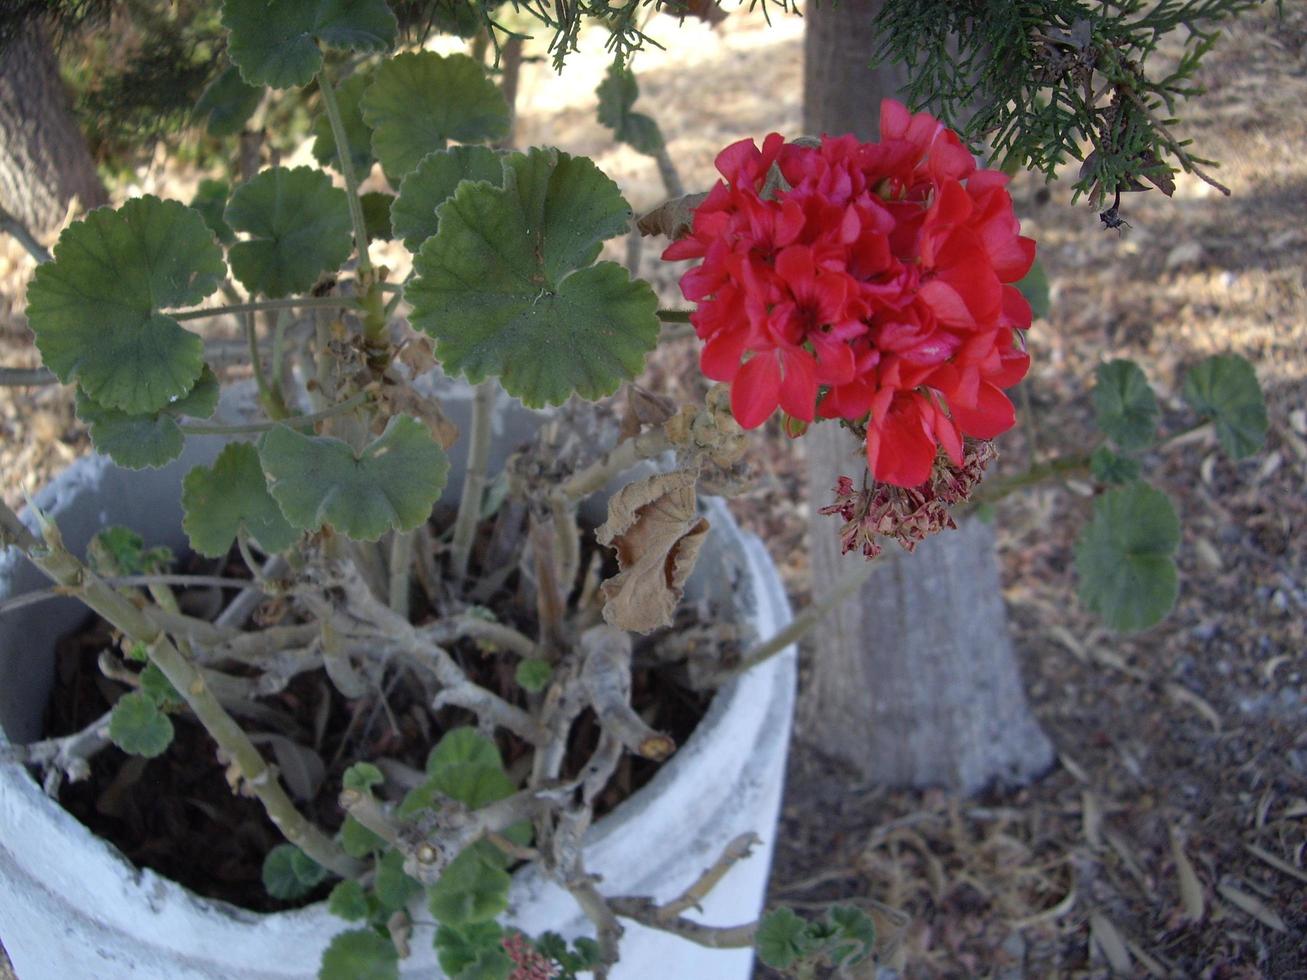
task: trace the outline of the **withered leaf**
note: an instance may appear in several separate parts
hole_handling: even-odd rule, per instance
[[[699,516],[696,507],[696,475],[686,470],[652,476],[624,487],[610,500],[607,520],[596,532],[597,541],[616,549],[620,572],[599,586],[604,600],[603,618],[613,626],[643,634],[672,623],[673,614],[710,526],[707,520]]]
[[[691,231],[695,209],[708,197],[707,193],[699,193],[669,200],[640,217],[637,222],[637,227],[643,237],[647,237],[660,234],[674,240]]]

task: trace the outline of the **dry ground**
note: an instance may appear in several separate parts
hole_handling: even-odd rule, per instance
[[[799,738],[771,898],[800,906],[837,898],[867,903],[882,921],[882,962],[911,976],[1105,976],[1110,973],[1228,978],[1307,978],[1307,661],[1307,553],[1302,546],[1307,452],[1307,9],[1286,3],[1282,21],[1269,5],[1227,30],[1204,75],[1210,93],[1191,111],[1187,130],[1235,194],[1228,200],[1184,176],[1172,201],[1153,193],[1126,200],[1129,231],[1109,233],[1058,184],[1047,196],[1033,179],[1018,183],[1018,208],[1052,278],[1055,311],[1029,335],[1034,363],[1022,428],[1002,442],[1006,467],[1023,467],[1032,453],[1082,445],[1089,432],[1088,393],[1094,365],[1105,358],[1133,356],[1148,367],[1173,432],[1188,420],[1177,396],[1181,368],[1211,353],[1233,351],[1252,359],[1268,395],[1272,431],[1265,453],[1247,462],[1230,464],[1201,436],[1148,459],[1148,472],[1176,498],[1185,522],[1180,606],[1162,626],[1127,638],[1107,633],[1072,600],[1071,546],[1090,506],[1081,487],[1066,485],[1034,490],[1002,504],[1000,523],[1007,600],[1034,710],[1059,749],[1060,765],[1034,787],[978,800],[865,787],[825,768]],[[801,21],[734,14],[723,29],[657,24],[674,49],[640,56],[641,108],[659,118],[688,188],[707,186],[715,150],[738,137],[799,132]],[[603,54],[593,37],[561,81],[543,65],[528,66],[518,137],[593,155],[640,209],[663,196],[653,163],[611,143],[593,118]],[[87,447],[67,390],[0,391],[0,489],[11,504]],[[767,539],[797,600],[807,596],[802,447],[770,434],[758,446],[760,484],[735,509]],[[0,364],[35,363],[17,312],[30,261],[0,241]],[[694,359],[689,342],[679,342],[652,365],[651,382],[676,388]],[[673,301],[675,274],[646,253],[643,268]],[[155,167],[141,172],[146,187],[195,180]]]

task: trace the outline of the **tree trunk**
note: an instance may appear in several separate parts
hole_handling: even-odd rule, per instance
[[[799,702],[799,734],[877,783],[906,786],[940,786],[970,794],[993,781],[1022,783],[1049,767],[1053,750],[1029,711],[1016,666],[1001,595],[994,534],[991,525],[971,519],[960,530],[941,532],[908,555],[889,542],[879,571],[812,634],[817,653]],[[864,140],[877,138],[880,98],[897,94],[905,82],[902,66],[867,68],[877,44],[872,25],[879,0],[845,0],[806,7],[804,129],[810,135],[853,133]],[[814,427],[804,439],[809,459],[813,596],[827,594],[862,554],[839,555],[838,519],[817,514],[841,473],[857,479],[866,463],[860,448],[846,431],[830,423]]]
[[[74,120],[52,47],[40,22],[33,18],[0,51],[0,206],[34,233],[41,236],[58,227],[75,197],[84,210],[106,203],[107,197],[81,132]]]

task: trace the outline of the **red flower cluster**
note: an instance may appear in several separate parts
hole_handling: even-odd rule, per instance
[[[731,383],[732,413],[745,429],[761,425],[779,407],[795,419],[841,418],[866,425],[868,464],[875,480],[909,488],[927,481],[940,446],[956,467],[963,461],[963,436],[989,440],[1015,424],[1014,408],[1002,390],[1023,378],[1029,362],[1014,333],[1031,325],[1031,309],[1015,286],[1034,261],[1034,240],[1020,236],[1004,174],[980,169],[956,135],[927,113],[911,115],[902,104],[887,99],[881,106],[881,142],[865,144],[850,136],[823,138],[819,147],[785,143],[779,134],[768,135],[761,150],[749,139],[725,148],[715,162],[723,177],[695,212],[692,232],[666,249],[664,259],[703,259],[680,280],[684,296],[699,305],[690,319],[704,344],[700,367],[709,378]],[[774,164],[785,183],[772,176]]]
[[[501,940],[501,945],[514,964],[514,968],[509,975],[509,980],[553,980],[561,973],[558,965],[537,950],[523,934],[516,932],[511,932]]]

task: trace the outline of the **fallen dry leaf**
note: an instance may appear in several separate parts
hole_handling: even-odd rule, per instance
[[[643,634],[671,624],[674,611],[709,528],[707,520],[699,516],[696,507],[696,474],[684,471],[655,475],[622,488],[609,502],[608,519],[596,532],[597,541],[616,549],[620,573],[601,584],[600,591],[605,600],[603,615],[608,624]]]
[[[1195,922],[1203,919],[1205,907],[1203,889],[1193,866],[1184,850],[1179,834],[1175,827],[1171,825],[1169,829],[1172,856],[1175,863],[1180,895],[1185,918]]]

